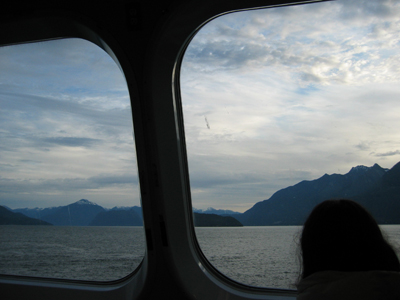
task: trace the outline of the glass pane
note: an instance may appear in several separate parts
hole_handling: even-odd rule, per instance
[[[299,228],[314,205],[326,199],[337,197],[351,197],[371,210],[376,207],[361,195],[374,184],[378,185],[383,176],[400,160],[400,72],[400,3],[396,1],[369,1],[334,1],[232,13],[215,19],[204,26],[192,40],[184,56],[180,77],[193,208],[198,213],[230,214],[242,223],[245,227],[215,228],[196,228],[199,243],[207,258],[222,272],[233,279],[249,285],[266,287],[293,288],[300,271],[296,253]],[[380,223],[399,224],[400,220],[390,212],[400,209],[399,205],[381,195],[373,200],[384,208],[385,213],[372,212]],[[395,236],[396,230],[390,230],[389,235]]]
[[[142,221],[130,100],[124,76],[110,56],[94,44],[81,39],[63,39],[43,42],[0,47],[0,174],[0,273],[5,274],[70,279],[106,281],[119,279],[131,273],[141,262],[145,249]]]

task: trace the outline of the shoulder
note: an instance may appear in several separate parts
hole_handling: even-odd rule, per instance
[[[374,299],[400,299],[400,272],[379,271],[357,272],[324,271],[315,273],[300,281],[298,288],[298,300],[327,299]]]

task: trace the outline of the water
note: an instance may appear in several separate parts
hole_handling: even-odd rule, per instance
[[[0,226],[0,273],[4,274],[69,279],[103,281],[117,280],[130,274],[141,262],[145,252],[144,232],[142,227],[75,227],[53,226]]]
[[[297,251],[297,243],[301,228],[300,226],[265,226],[267,227],[205,228],[196,228],[196,233],[199,244],[204,254],[213,265],[221,272],[236,281],[252,286],[295,289],[295,285],[299,272],[299,267]]]
[[[144,233],[142,227],[75,227],[41,226],[0,226],[0,273],[4,274],[69,279],[103,281],[117,280],[126,276],[135,270],[142,260],[145,249]],[[299,274],[298,246],[297,242],[301,227],[295,226],[276,226],[272,227],[248,227],[196,228],[196,232],[201,249],[210,262],[222,273],[234,280],[252,286],[295,289],[295,284]],[[399,254],[400,236],[400,225],[386,225],[382,227],[388,238]]]

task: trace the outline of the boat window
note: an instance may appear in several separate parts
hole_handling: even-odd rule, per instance
[[[94,281],[110,281],[122,278],[133,272],[141,262],[145,251],[135,149],[130,98],[124,76],[114,60],[102,49],[86,40],[73,38],[0,47],[0,274]]]
[[[300,227],[313,206],[325,199],[340,197],[352,198],[368,204],[362,194],[374,184],[380,184],[380,180],[400,159],[399,129],[400,125],[400,3],[395,1],[331,1],[230,13],[212,20],[198,31],[188,46],[181,65],[180,82],[192,201],[197,239],[203,253],[215,268],[233,280],[252,286],[280,288],[293,288],[300,271],[297,255],[297,240]],[[399,220],[388,217],[394,201],[380,206],[389,208],[388,215],[375,215],[380,223],[399,224]]]

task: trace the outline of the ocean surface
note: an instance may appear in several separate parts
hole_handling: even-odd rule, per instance
[[[0,273],[4,274],[67,279],[106,281],[117,280],[130,274],[140,264],[145,252],[145,245],[143,227],[100,227],[39,226],[4,226],[0,227]]]
[[[81,280],[108,281],[120,279],[130,274],[140,264],[145,252],[144,232],[142,227],[75,227],[41,226],[0,226],[0,273],[4,274]],[[202,251],[212,264],[222,273],[234,280],[252,286],[295,289],[295,284],[299,274],[298,241],[301,227],[293,226],[264,227],[206,228],[202,227],[196,228],[196,234]],[[400,255],[400,225],[385,225],[381,227]]]

